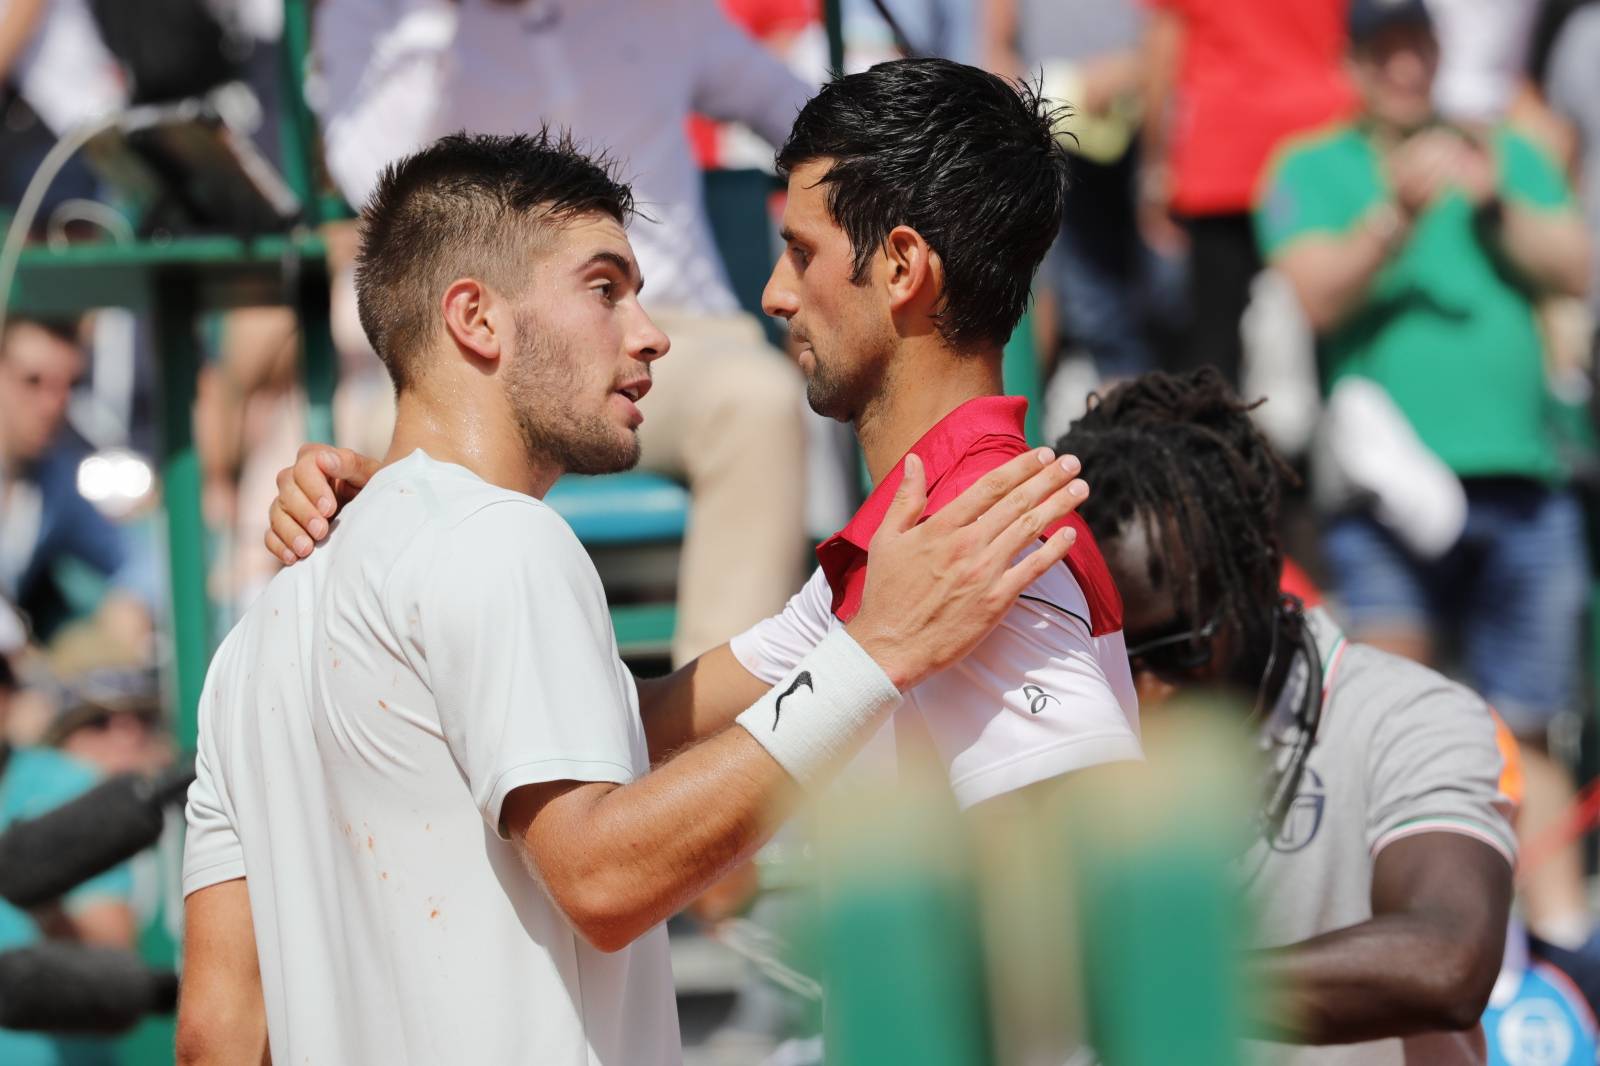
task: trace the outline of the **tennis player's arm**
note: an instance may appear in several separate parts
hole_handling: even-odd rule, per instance
[[[246,880],[238,878],[197,890],[186,897],[182,981],[177,1024],[176,1059],[178,1066],[236,1066],[253,1063],[270,1064],[266,1018]]]
[[[800,660],[827,636],[834,624],[831,589],[823,572],[819,568],[779,612],[665,678],[637,681],[640,708],[653,764],[694,741],[704,739],[722,730],[769,688],[796,667]]]
[[[1470,836],[1453,832],[1431,832],[1395,841],[1380,852],[1374,864],[1371,920],[1295,944],[1254,953],[1249,962],[1257,988],[1279,990],[1253,1021],[1261,1037],[1309,1045],[1353,1043],[1429,1032],[1465,1030],[1478,1023],[1501,967],[1512,888],[1511,868],[1502,852]]]
[[[759,847],[787,814],[799,784],[820,783],[880,725],[905,690],[963,656],[1000,621],[1021,591],[1064,556],[1072,540],[1065,529],[1013,566],[1013,557],[1059,514],[1070,513],[1087,490],[1066,481],[1077,465],[1052,463],[1019,487],[1018,475],[1041,469],[1030,452],[985,478],[928,521],[918,524],[925,502],[919,467],[907,477],[870,549],[874,561],[860,612],[843,632],[832,634],[739,717],[738,724],[626,784],[562,781],[527,784],[507,794],[499,813],[508,836],[520,842],[551,896],[580,934],[600,950],[617,950],[675,913]]]
[[[746,669],[726,643],[706,653],[667,676],[636,680],[640,713],[653,766],[695,742],[711,737],[732,725],[737,716],[765,693],[769,686]]]

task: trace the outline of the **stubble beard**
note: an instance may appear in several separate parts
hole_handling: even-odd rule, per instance
[[[506,392],[528,457],[536,463],[552,462],[566,473],[593,475],[630,470],[640,459],[640,447],[636,430],[622,430],[602,413],[579,410],[571,384],[579,379],[579,360],[569,345],[540,328],[536,316],[518,316],[519,342],[527,347],[507,369]]]

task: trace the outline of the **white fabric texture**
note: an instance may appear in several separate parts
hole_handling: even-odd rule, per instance
[[[189,797],[184,893],[242,876],[248,882],[274,1061],[527,1063],[581,1066],[667,1066],[681,1060],[665,928],[657,927],[615,955],[598,952],[577,935],[501,833],[500,805],[518,786],[556,780],[628,782],[650,765],[631,676],[617,657],[603,590],[588,557],[566,524],[540,501],[488,485],[466,470],[417,453],[381,471],[342,515],[326,547],[277,577],[225,641],[211,666],[202,700],[197,778]]]
[[[1121,632],[1094,639],[1090,634],[1088,604],[1070,569],[1055,565],[1028,589],[998,626],[965,659],[910,690],[891,719],[897,737],[909,745],[928,740],[947,772],[958,803],[964,808],[1047,779],[1102,763],[1142,759],[1136,700]],[[831,590],[820,569],[780,613],[732,640],[733,655],[757,678],[774,685],[797,666],[810,649],[841,624],[830,612]]]
[[[812,786],[839,765],[869,736],[873,726],[900,702],[900,693],[875,660],[843,629],[836,629],[824,638],[766,694],[736,719],[801,786]]]

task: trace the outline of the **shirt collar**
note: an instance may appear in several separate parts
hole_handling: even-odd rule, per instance
[[[986,396],[967,401],[949,413],[922,436],[906,453],[917,455],[924,465],[927,489],[930,496],[940,481],[986,437],[1010,437],[1025,442],[1024,423],[1027,407],[1027,399],[1011,396]],[[864,552],[883,520],[903,477],[905,459],[903,455],[843,528],[825,544],[843,540]]]

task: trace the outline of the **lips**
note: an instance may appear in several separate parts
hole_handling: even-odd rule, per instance
[[[613,390],[632,402],[636,403],[649,392],[652,385],[651,378],[640,378],[620,385]]]

